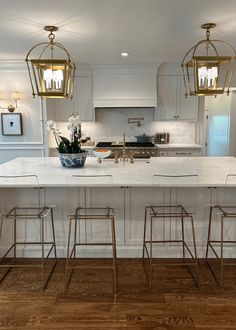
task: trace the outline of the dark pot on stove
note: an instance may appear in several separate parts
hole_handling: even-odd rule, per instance
[[[149,136],[145,134],[141,134],[143,135],[135,136],[137,138],[137,142],[139,143],[143,143],[152,142],[153,136]]]

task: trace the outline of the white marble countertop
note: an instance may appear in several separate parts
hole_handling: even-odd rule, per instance
[[[191,144],[183,143],[179,144],[175,143],[170,143],[166,144],[156,144],[156,146],[160,149],[199,149],[203,148],[203,146],[199,144]]]
[[[121,162],[117,164],[111,159],[105,159],[100,165],[95,158],[86,158],[85,168],[70,168],[62,167],[57,157],[47,157],[43,158],[37,157],[27,157],[23,158],[17,158],[4,164],[0,165],[0,176],[9,175],[37,174],[39,181],[39,185],[47,187],[88,186],[130,186],[143,187],[154,186],[158,183],[154,179],[153,174],[179,175],[194,174],[199,175],[198,185],[205,187],[216,186],[224,186],[227,173],[236,173],[236,157],[230,157],[156,157],[149,160],[141,159],[135,159],[134,165],[128,162]],[[22,187],[31,186],[26,180],[17,180],[14,182],[0,178],[0,187],[5,187],[10,186]],[[167,186],[196,186],[196,183],[187,181],[176,184],[171,179]],[[93,177],[86,177],[90,175],[111,175],[112,177],[99,178]],[[70,175],[84,175],[85,177],[81,178],[74,178]]]

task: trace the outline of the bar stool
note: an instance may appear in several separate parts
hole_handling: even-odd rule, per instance
[[[0,176],[0,182],[14,186],[17,182],[22,185],[22,181],[25,187],[33,187],[34,196],[37,200],[37,206],[32,205],[30,206],[14,206],[9,212],[2,216],[0,230],[0,241],[2,238],[3,227],[4,222],[13,221],[13,243],[0,259],[0,268],[7,269],[0,280],[0,284],[3,281],[12,268],[24,268],[29,267],[41,269],[41,287],[42,291],[45,289],[56,265],[56,260],[52,264],[51,269],[46,277],[46,264],[53,250],[54,252],[55,259],[57,258],[53,211],[53,206],[41,206],[41,194],[44,190],[40,187],[37,175],[29,175],[14,175]],[[20,244],[21,246],[28,245],[39,245],[41,248],[41,262],[36,264],[17,264],[17,248]],[[40,239],[33,241],[21,240],[17,237],[19,226],[18,222],[23,219],[27,222],[31,220],[38,223],[39,227]],[[49,217],[50,219],[52,238],[49,242],[45,237],[46,221]],[[46,256],[45,254],[45,249],[48,245],[49,250]],[[13,250],[13,258],[9,257],[9,255]]]
[[[152,289],[153,257],[153,244],[162,243],[164,246],[165,242],[170,244],[174,243],[181,243],[182,249],[183,262],[165,262],[165,265],[169,265],[186,266],[197,286],[199,285],[198,274],[198,264],[194,225],[193,220],[193,213],[186,210],[186,209],[182,204],[176,203],[172,203],[173,194],[172,194],[174,186],[178,187],[181,186],[196,186],[198,183],[198,175],[193,174],[183,175],[158,175],[154,175],[153,178],[156,184],[161,186],[163,190],[162,192],[165,200],[165,194],[164,189],[169,188],[169,195],[170,202],[168,203],[145,206],[144,230],[143,239],[143,254],[142,254],[144,265],[146,264],[145,253],[146,252],[148,264],[149,289]],[[181,221],[181,239],[172,239],[171,234],[171,228],[170,226],[169,239],[165,239],[165,225],[167,219],[171,225],[172,220]],[[185,220],[189,220],[192,234],[193,252],[191,250],[185,239]],[[154,232],[153,227],[153,223],[162,220],[163,224],[163,230],[162,235],[163,239],[153,239]],[[147,232],[147,223],[148,217],[150,221],[149,239],[146,238]],[[190,266],[195,266],[196,271],[194,276]],[[192,261],[191,263],[186,257],[186,253],[187,251]],[[174,198],[177,199],[177,193]],[[175,245],[172,249],[176,249]],[[159,263],[155,263],[156,266]]]
[[[113,274],[113,292],[117,291],[116,264],[117,257],[116,248],[115,223],[114,214],[114,209],[108,206],[106,207],[77,207],[73,215],[69,215],[69,228],[68,239],[67,254],[65,274],[65,289],[67,289],[70,283],[72,275],[74,269],[111,269]],[[82,265],[75,262],[80,260],[79,259],[76,254],[77,247],[81,247],[82,246],[110,246],[112,249],[112,264],[103,266],[104,265]],[[87,232],[83,233],[80,230],[81,226],[80,225],[81,221],[87,222],[90,221],[94,221],[109,222],[111,227],[111,241],[107,242],[87,242],[86,233]],[[104,180],[108,179],[111,183],[112,175],[102,175],[72,175],[73,178],[100,179]],[[70,248],[71,243],[72,229],[73,221],[74,223],[74,232],[72,244],[72,248]],[[81,237],[84,234],[83,243]],[[69,262],[73,259],[73,265]],[[86,193],[86,187],[85,189],[85,195]]]
[[[217,203],[209,205],[209,219],[207,240],[206,255],[206,260],[209,267],[216,281],[220,287],[223,288],[224,280],[223,276],[224,266],[231,265],[236,265],[236,262],[226,262],[224,256],[224,252],[225,244],[235,244],[236,241],[231,239],[225,239],[227,232],[225,225],[225,221],[228,220],[230,225],[235,222],[232,220],[236,220],[236,205],[226,204],[225,200],[228,186],[232,183],[235,187],[236,181],[236,174],[229,174],[226,176],[225,185],[223,191],[223,195],[221,203]],[[218,275],[212,266],[209,260],[209,249],[210,249],[219,262],[220,274]],[[219,233],[220,235],[220,239],[214,239],[216,240],[211,239],[212,235],[212,231],[214,230],[213,225],[218,220],[220,220],[220,229]],[[218,244],[220,251],[220,256],[215,249]]]

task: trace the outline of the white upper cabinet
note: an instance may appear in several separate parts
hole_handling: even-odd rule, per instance
[[[94,119],[94,112],[92,98],[92,77],[85,76],[83,77],[75,77],[74,96],[74,106],[75,112],[78,112],[82,121],[93,121]]]
[[[158,77],[158,81],[157,88],[158,91],[157,96],[157,107],[158,105],[157,114],[157,120],[183,120],[196,121],[198,117],[198,97],[194,96],[189,97],[185,98],[184,82],[182,76],[163,75]]]
[[[96,107],[156,107],[157,92],[156,87],[156,75],[157,67],[152,65],[140,66],[120,66],[98,66],[93,68],[93,106]]]
[[[177,113],[178,113],[180,117],[179,119],[194,121],[198,120],[198,97],[196,96],[191,96],[185,97],[185,90],[184,81],[182,76],[178,76],[178,90],[177,109]]]
[[[159,76],[158,79],[157,89],[158,91],[157,95],[158,117],[159,120],[172,120],[176,119],[177,113],[177,98],[178,80],[177,76]]]
[[[94,121],[94,111],[92,103],[92,77],[88,76],[78,76],[80,77],[75,77],[73,99],[47,99],[47,108],[50,113],[49,117],[54,118],[54,120],[58,122],[62,122],[67,121],[69,116],[73,113],[77,113],[80,115],[81,121]]]

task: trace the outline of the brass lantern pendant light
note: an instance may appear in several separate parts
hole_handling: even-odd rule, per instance
[[[233,64],[236,54],[235,50],[231,45],[224,41],[220,40],[210,40],[210,29],[214,28],[217,24],[213,23],[207,23],[200,26],[201,28],[206,30],[206,39],[200,41],[189,50],[184,57],[181,65],[182,67],[184,81],[186,93],[185,96],[192,95],[198,96],[199,95],[216,95],[226,92],[228,96],[232,77],[233,69]],[[224,55],[220,55],[223,49],[224,51]]]
[[[76,68],[72,58],[66,49],[63,45],[54,41],[55,37],[53,32],[58,31],[58,27],[54,26],[45,26],[43,30],[51,32],[48,34],[49,42],[42,42],[37,44],[31,48],[26,57],[26,61],[29,74],[33,97],[37,95],[44,98],[72,98],[73,93],[75,70]]]

